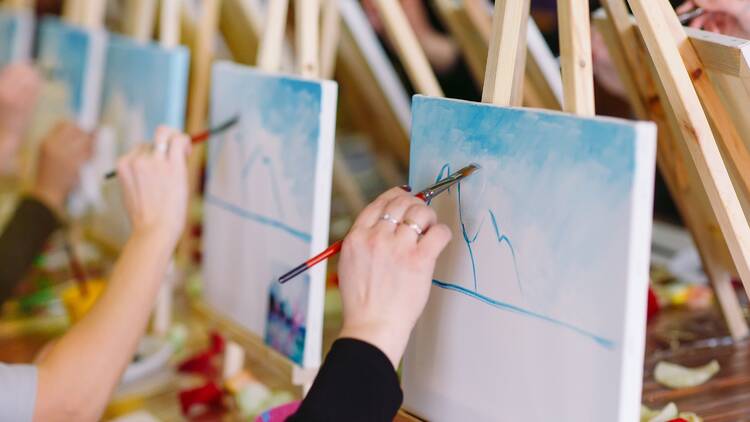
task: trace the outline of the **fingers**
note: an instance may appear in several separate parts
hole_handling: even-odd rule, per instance
[[[170,142],[168,152],[168,161],[175,163],[185,163],[185,159],[189,154],[191,148],[190,139],[184,134],[177,132],[170,138]]]
[[[389,190],[382,194],[362,211],[353,224],[352,229],[364,228],[368,229],[374,226],[380,220],[384,213],[385,206],[395,197],[399,196],[410,195],[402,188],[397,187]]]
[[[685,2],[675,9],[676,13],[681,14],[689,12],[696,8],[695,4],[691,1],[685,1]]]
[[[404,215],[403,219],[396,231],[396,236],[400,239],[412,242],[416,242],[420,236],[426,234],[432,226],[437,223],[437,213],[422,202],[421,204],[415,204],[408,208]]]
[[[153,148],[154,153],[157,157],[166,159],[169,151],[170,144],[170,140],[176,133],[176,131],[168,127],[164,126],[161,126],[156,129]]]
[[[430,227],[430,228],[417,243],[417,247],[420,254],[425,258],[429,260],[437,260],[440,254],[448,244],[452,238],[452,234],[449,228],[444,224],[438,224]]]
[[[402,191],[403,192],[396,196],[383,208],[383,213],[375,226],[376,229],[390,233],[395,233],[399,225],[403,221],[406,211],[411,207],[417,205],[424,205],[423,201],[409,194]]]

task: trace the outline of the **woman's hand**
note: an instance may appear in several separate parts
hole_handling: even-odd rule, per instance
[[[133,235],[160,235],[171,247],[175,245],[184,227],[187,210],[188,191],[187,158],[191,148],[189,137],[175,130],[161,126],[156,132],[154,146],[142,145],[121,159],[118,164],[118,177],[123,188],[123,195],[133,229]]]
[[[71,122],[64,121],[57,124],[42,141],[37,166],[35,183],[31,193],[38,199],[54,210],[61,212],[68,196],[78,183],[80,169],[91,156],[93,151],[93,136]]]
[[[690,24],[691,27],[704,29],[710,31],[743,38],[750,38],[750,2],[742,0],[688,0],[677,9],[677,13],[686,13],[698,7],[703,8],[706,12],[693,20]]]
[[[341,337],[354,338],[365,341],[377,347],[385,353],[396,368],[406,347],[411,332],[427,302],[436,260],[451,238],[449,227],[437,223],[436,213],[422,201],[399,188],[393,188],[379,197],[361,213],[344,242],[339,267],[340,289],[343,301],[344,321]]]

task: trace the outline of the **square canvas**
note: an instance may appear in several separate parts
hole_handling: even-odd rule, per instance
[[[163,125],[183,130],[186,104],[189,63],[189,52],[185,47],[179,47],[166,49],[155,44],[140,43],[123,37],[111,36],[107,45],[106,62],[102,86],[101,115],[99,122],[97,150],[91,164],[99,184],[100,191],[92,213],[91,228],[96,235],[114,246],[121,246],[129,235],[130,229],[119,189],[119,183],[113,180],[105,182],[102,176],[115,167],[118,158],[139,144],[153,139],[156,128]]]
[[[30,180],[33,174],[39,141],[60,119],[69,119],[74,121],[85,130],[93,130],[96,126],[99,114],[101,86],[104,67],[107,35],[104,31],[83,29],[66,24],[55,18],[48,17],[42,21],[39,33],[39,49],[37,63],[44,78],[31,132],[30,140],[25,147],[25,168],[26,180]],[[81,188],[72,198],[70,211],[78,216],[97,196],[99,181],[95,180],[94,169],[90,166],[85,166],[81,173]]]
[[[33,38],[34,17],[31,11],[24,11],[0,7],[0,69],[9,64],[20,61],[30,60],[31,56],[31,49]]]
[[[441,221],[451,227],[454,237],[438,261],[429,302],[411,337],[404,363],[405,408],[430,421],[633,421],[639,418],[649,261],[656,132],[654,124],[602,118],[586,119],[549,111],[506,108],[483,104],[416,96],[413,106],[410,185],[420,189],[471,163],[479,163],[481,171],[431,202]]]
[[[239,115],[239,124],[210,141],[204,209],[203,276],[206,299],[214,307],[265,339],[266,343],[304,367],[319,367],[321,354],[323,305],[326,267],[322,264],[283,286],[276,283],[278,277],[327,246],[335,129],[337,85],[330,81],[316,81],[266,74],[248,67],[227,63],[214,65],[211,104],[211,122],[215,125]]]

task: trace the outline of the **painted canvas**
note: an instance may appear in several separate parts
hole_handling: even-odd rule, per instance
[[[21,11],[4,7],[0,7],[0,68],[14,62],[31,59],[31,47],[33,39],[33,35],[34,17],[30,11]]]
[[[35,115],[30,140],[26,146],[26,160],[27,178],[30,178],[33,171],[39,140],[61,119],[73,120],[86,130],[94,130],[98,120],[102,77],[104,69],[107,35],[105,31],[89,30],[68,25],[57,19],[48,17],[42,21],[39,34],[39,49],[37,63],[44,77],[40,98]],[[70,211],[79,215],[97,196],[99,183],[91,166],[85,166],[81,174],[81,188],[74,196]]]
[[[264,337],[267,343],[303,367],[314,367],[320,364],[321,351],[325,266],[319,266],[301,277],[282,286],[276,283],[276,278],[327,246],[335,125],[337,85],[330,81],[314,81],[262,73],[251,68],[229,63],[218,63],[213,70],[211,121],[215,125],[239,115],[240,124],[209,142],[209,149],[204,211],[203,275],[206,297],[209,303],[252,331]]]
[[[454,237],[438,261],[429,303],[410,340],[403,367],[406,409],[431,421],[469,420],[474,421],[634,421],[639,416],[648,275],[656,132],[654,124],[608,119],[585,119],[553,112],[511,108],[416,96],[413,107],[410,183],[416,188],[425,187],[473,161],[481,166],[480,172],[432,202],[441,220],[452,228]]]
[[[154,44],[139,43],[123,37],[111,36],[108,43],[102,89],[101,114],[99,122],[97,150],[92,165],[101,189],[91,217],[92,231],[114,245],[122,245],[127,238],[130,230],[119,190],[119,184],[115,181],[103,182],[103,175],[115,167],[118,158],[137,145],[152,139],[157,126],[166,125],[182,130],[184,124],[189,64],[189,52],[183,47],[167,49]]]

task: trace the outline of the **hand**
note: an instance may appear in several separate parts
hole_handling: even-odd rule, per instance
[[[31,193],[52,209],[60,212],[63,208],[68,195],[74,189],[78,182],[80,169],[91,156],[93,148],[93,136],[85,132],[74,124],[64,121],[57,124],[42,141],[37,165],[36,180]]]
[[[187,158],[191,148],[189,137],[165,126],[157,129],[153,147],[146,145],[138,147],[119,161],[117,171],[119,180],[122,185],[124,199],[132,225],[134,235],[141,234],[162,236],[172,248],[176,243],[184,227],[187,211],[188,191]]]
[[[686,13],[698,7],[702,8],[707,12],[702,15],[694,19],[690,24],[691,27],[704,29],[710,31],[743,38],[750,38],[750,2],[742,0],[690,0],[681,5],[677,10],[677,13]]]
[[[596,28],[592,28],[591,33],[591,40],[593,67],[594,75],[598,83],[611,94],[623,99],[627,99],[627,93],[620,79],[619,74],[610,55],[603,37]]]
[[[41,83],[40,78],[35,69],[29,64],[12,64],[5,67],[0,73],[0,161],[3,167],[7,167],[15,155],[21,142],[32,117],[34,108],[39,94]]]
[[[344,241],[339,266],[340,289],[342,297],[344,322],[340,337],[349,337],[365,341],[377,347],[387,355],[395,369],[403,355],[411,332],[427,302],[436,260],[451,238],[451,232],[447,226],[437,223],[436,213],[423,202],[399,188],[394,188],[383,194],[362,212]],[[422,236],[406,224],[398,224],[382,219],[386,213],[395,220],[417,224],[424,231]]]

